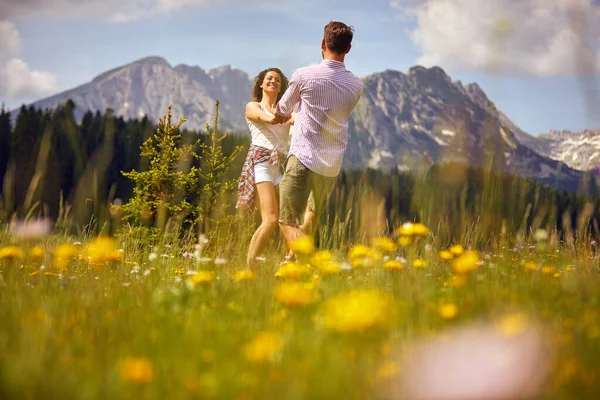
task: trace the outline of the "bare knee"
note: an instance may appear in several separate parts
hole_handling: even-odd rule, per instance
[[[262,222],[263,228],[269,232],[273,231],[278,227],[279,223],[277,215],[268,215],[263,218]]]

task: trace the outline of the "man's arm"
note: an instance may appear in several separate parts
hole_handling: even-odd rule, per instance
[[[275,113],[276,118],[284,122],[290,119],[294,110],[296,105],[300,100],[301,87],[297,70],[292,76],[289,82],[289,86],[277,105]]]

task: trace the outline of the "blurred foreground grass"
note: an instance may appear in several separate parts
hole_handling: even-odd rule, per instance
[[[467,243],[439,249],[433,234],[421,224],[406,224],[392,236],[343,249],[316,252],[310,240],[295,242],[293,247],[301,255],[299,262],[279,266],[282,257],[271,253],[254,273],[240,270],[245,249],[240,247],[238,254],[219,255],[203,242],[185,247],[165,244],[153,246],[125,238],[120,241],[100,237],[91,241],[59,236],[24,240],[4,235],[0,240],[0,399],[176,399],[199,398],[240,399],[353,399],[404,398],[405,381],[423,379],[415,363],[427,357],[410,358],[423,340],[451,337],[454,328],[487,325],[513,349],[519,349],[518,362],[511,364],[510,351],[494,355],[488,369],[476,358],[498,350],[493,341],[472,341],[472,348],[449,343],[455,353],[449,361],[442,351],[427,372],[422,388],[443,386],[450,392],[470,387],[488,370],[500,386],[518,376],[535,387],[530,393],[545,399],[593,399],[600,389],[600,282],[595,242],[579,249],[562,246],[542,231],[520,243],[509,243],[489,251],[469,251]],[[537,334],[534,345],[542,346],[536,352],[520,351],[518,339],[533,329]],[[442,368],[442,376],[452,376],[453,390],[436,375],[435,367]],[[500,373],[503,362],[515,374]]]

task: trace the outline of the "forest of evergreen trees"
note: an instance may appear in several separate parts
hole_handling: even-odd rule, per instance
[[[62,107],[52,110],[43,110],[22,106],[13,124],[9,111],[0,110],[0,177],[1,189],[0,218],[4,223],[14,217],[45,216],[58,221],[68,213],[73,228],[80,229],[106,210],[117,199],[125,203],[133,193],[132,182],[121,173],[148,168],[148,160],[140,157],[140,145],[156,131],[156,122],[145,118],[126,121],[108,109],[104,114],[87,112],[79,123],[74,119],[74,103],[68,100]],[[445,232],[450,239],[467,231],[475,223],[484,234],[502,234],[532,227],[557,228],[561,230],[592,229],[596,234],[600,217],[595,205],[597,199],[578,194],[555,190],[532,180],[459,165],[435,165],[421,171],[385,173],[373,170],[346,170],[342,172],[332,199],[327,221],[323,222],[323,229],[339,230],[339,240],[355,237],[366,225],[379,230],[395,226],[407,220],[420,220]],[[249,134],[231,134],[221,143],[225,154],[229,154],[238,144],[248,148]],[[234,160],[226,178],[238,177],[245,158],[245,152]],[[182,130],[182,142],[192,143],[206,133]],[[231,198],[231,212],[236,201]],[[372,221],[382,221],[381,227]]]

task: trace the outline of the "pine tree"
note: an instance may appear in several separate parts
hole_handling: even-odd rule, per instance
[[[178,124],[172,125],[171,105],[169,106],[167,115],[160,119],[157,134],[145,141],[141,147],[141,156],[149,158],[149,169],[145,171],[122,172],[122,174],[135,182],[133,197],[124,206],[125,218],[137,222],[155,222],[158,229],[164,230],[169,219],[174,217],[182,221],[192,210],[192,205],[187,201],[188,194],[192,191],[196,176],[195,168],[190,168],[191,154],[194,146],[188,145],[179,146],[181,137],[179,130],[185,119],[182,115]]]
[[[222,134],[219,130],[218,124],[219,118],[219,101],[215,101],[216,109],[213,129],[207,123],[206,127],[207,133],[205,143],[198,141],[200,149],[200,154],[193,154],[200,161],[200,167],[198,170],[198,180],[202,183],[199,187],[198,223],[201,231],[206,233],[210,228],[210,219],[227,207],[226,197],[233,192],[237,184],[237,178],[227,179],[225,177],[231,167],[233,162],[236,158],[245,148],[240,145],[236,146],[228,156],[224,155],[222,144],[224,140],[228,137],[228,131]]]

